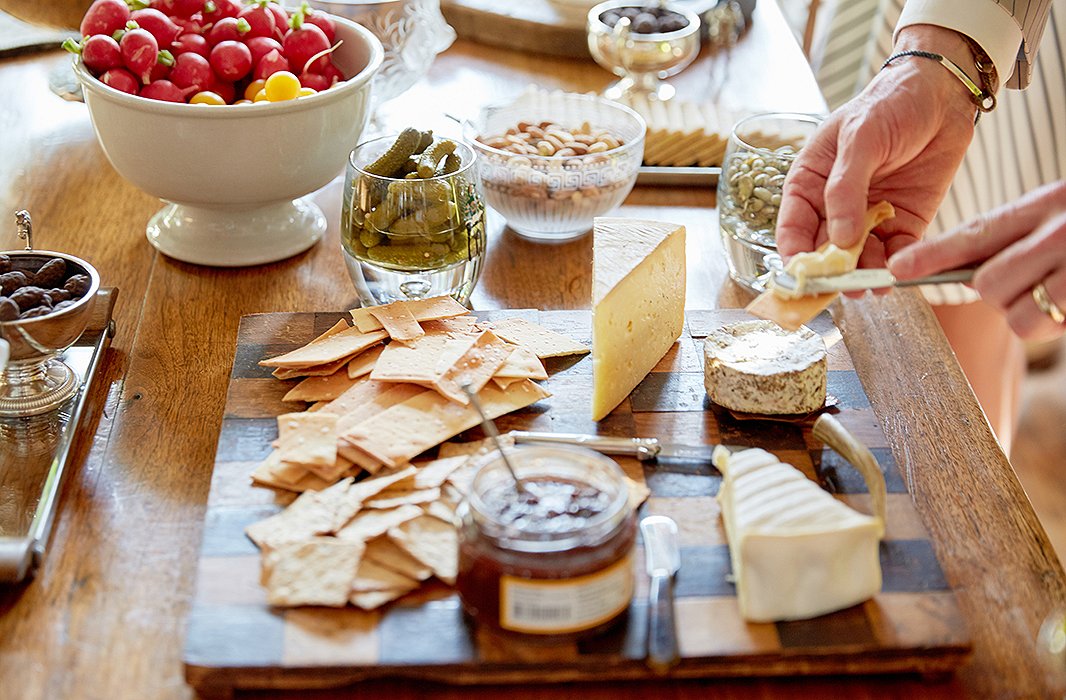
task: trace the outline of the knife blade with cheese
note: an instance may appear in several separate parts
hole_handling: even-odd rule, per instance
[[[863,226],[864,232],[858,243],[846,249],[842,249],[831,243],[824,244],[814,252],[802,253],[793,256],[784,270],[798,282],[797,287],[801,288],[806,278],[845,274],[855,269],[868,236],[878,225],[895,215],[895,209],[886,201],[881,201],[866,211]],[[798,296],[794,290],[770,287],[745,308],[748,312],[758,317],[772,321],[789,330],[796,330],[822,312],[839,296],[838,292]]]
[[[683,331],[686,286],[685,227],[664,222],[615,218],[598,218],[594,220],[593,245],[592,354],[593,376],[592,416],[598,422],[622,402],[668,351]]]
[[[724,447],[715,448],[714,463],[724,476],[718,496],[729,546],[741,615],[752,623],[806,619],[840,610],[867,600],[880,591],[882,580],[878,545],[885,532],[885,480],[872,455],[828,414],[817,420],[815,432],[859,468],[870,490],[874,513],[868,516],[839,501],[794,467],[761,449],[749,449],[732,453]]]

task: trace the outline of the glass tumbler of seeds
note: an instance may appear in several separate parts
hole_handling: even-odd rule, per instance
[[[478,278],[485,246],[485,209],[472,168],[476,155],[461,141],[436,137],[430,132],[409,128],[400,133],[362,143],[350,154],[343,197],[341,236],[344,259],[362,305],[372,305],[448,294],[465,304]]]
[[[718,206],[721,232],[731,277],[739,284],[755,292],[763,291],[771,273],[781,269],[782,263],[776,247],[775,229],[785,178],[797,154],[817,128],[821,120],[818,116],[795,113],[768,113],[749,116],[736,124],[730,135],[718,185]]]

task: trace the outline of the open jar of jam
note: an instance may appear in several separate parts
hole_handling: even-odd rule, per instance
[[[588,449],[553,446],[523,446],[506,452],[522,484],[518,489],[499,453],[487,456],[462,507],[457,587],[466,612],[477,622],[500,631],[551,638],[584,636],[604,629],[625,614],[632,596],[634,581],[632,554],[635,537],[635,515],[629,502],[626,476],[614,461]]]

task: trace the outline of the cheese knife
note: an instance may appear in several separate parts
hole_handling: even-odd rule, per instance
[[[680,567],[677,524],[667,516],[654,515],[643,518],[640,523],[646,559],[646,569],[651,580],[648,601],[647,656],[646,661],[649,668],[658,673],[666,672],[679,661],[679,654],[674,617],[673,578]]]
[[[582,446],[606,454],[632,456],[641,461],[653,461],[660,458],[670,458],[711,463],[714,446],[702,445],[686,445],[660,442],[657,438],[628,438],[581,434],[519,431],[511,431],[509,434],[517,444],[530,443]]]
[[[809,295],[838,292],[846,292],[895,287],[913,286],[930,284],[961,283],[971,281],[976,269],[971,268],[948,271],[936,274],[904,281],[897,280],[886,268],[863,268],[839,275],[808,277],[801,286],[794,277],[785,272],[777,272],[773,278],[773,285],[805,295]]]

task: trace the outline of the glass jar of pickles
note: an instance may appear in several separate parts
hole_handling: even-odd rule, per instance
[[[362,304],[372,305],[448,294],[465,304],[478,278],[485,245],[485,208],[473,174],[474,152],[460,141],[439,138],[412,128],[399,134],[378,138],[359,145],[350,155],[345,184],[341,222],[342,247],[346,264]]]
[[[507,451],[522,485],[519,490],[498,453],[488,456],[474,480],[468,497],[461,507],[460,550],[457,586],[465,610],[475,621],[497,631],[553,641],[592,634],[611,625],[627,612],[634,589],[633,553],[636,517],[629,501],[626,477],[613,460],[586,449],[550,446],[527,446]]]

